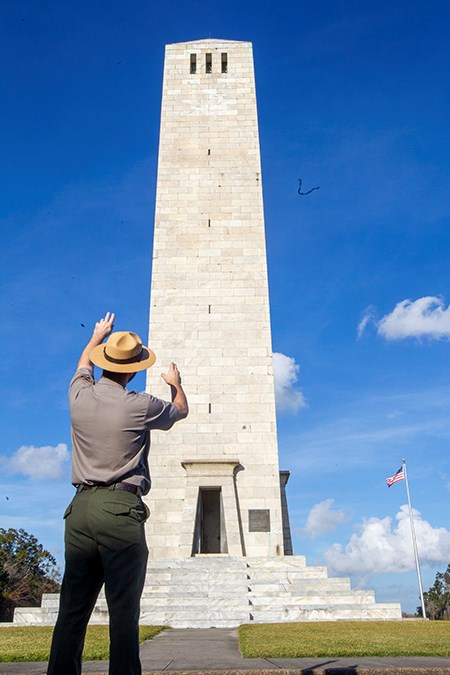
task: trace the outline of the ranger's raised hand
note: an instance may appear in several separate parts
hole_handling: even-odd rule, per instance
[[[93,337],[95,336],[101,343],[105,338],[109,336],[112,331],[114,327],[114,323],[115,315],[114,313],[107,312],[104,318],[101,318],[95,325],[93,333]]]
[[[166,383],[171,387],[172,402],[178,410],[178,420],[187,417],[189,410],[187,400],[181,384],[181,377],[177,365],[172,362],[169,367],[167,373],[162,373],[161,376]]]
[[[167,373],[162,373],[161,376],[167,384],[173,386],[177,386],[181,385],[181,376],[179,372],[178,368],[176,364],[172,362],[170,365]]]
[[[90,354],[93,348],[96,347],[102,343],[104,339],[110,335],[114,326],[115,313],[107,312],[105,317],[96,322],[91,338],[83,351],[80,357],[77,368],[89,368],[93,373],[93,365],[90,359]]]

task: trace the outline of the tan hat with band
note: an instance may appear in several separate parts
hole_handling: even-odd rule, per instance
[[[153,365],[156,359],[154,352],[147,347],[143,346],[142,342],[139,336],[133,332],[124,331],[111,333],[106,343],[94,347],[90,353],[90,359],[96,365],[108,371],[122,373],[132,373],[147,369]]]

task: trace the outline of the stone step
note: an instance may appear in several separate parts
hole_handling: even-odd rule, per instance
[[[31,616],[18,615],[16,619],[16,614],[14,614],[14,626],[55,626],[57,615],[48,615],[44,614]]]
[[[401,608],[399,604],[383,604],[381,603],[370,606],[352,605],[336,606],[326,605],[292,609],[288,608],[281,610],[250,611],[251,621],[255,623],[268,623],[288,621],[326,621],[353,620],[357,621],[364,620],[401,620]]]
[[[187,605],[185,597],[174,597],[158,598],[150,597],[142,599],[141,604],[141,608],[151,608],[152,606],[156,608],[165,607],[185,607],[187,611],[200,608],[213,609],[218,607],[231,608],[237,608],[248,607],[249,603],[247,599],[240,596],[224,597],[215,598],[209,597],[191,597]]]
[[[175,571],[172,574],[172,579],[191,579],[193,580],[211,582],[218,579],[244,580],[248,577],[244,567],[242,570],[234,571],[211,570],[207,572],[199,570]]]
[[[147,564],[147,570],[158,570],[187,568],[206,569],[208,570],[216,568],[221,569],[240,569],[245,568],[247,564],[246,560],[228,557],[218,560],[213,557],[210,559],[206,557],[202,559],[198,559],[197,556],[180,560],[172,559],[162,560],[150,560]]]
[[[247,567],[253,569],[272,569],[285,570],[300,569],[306,567],[306,558],[303,556],[289,556],[287,557],[281,557],[273,560],[269,559],[255,558],[247,558],[246,563]]]
[[[186,598],[206,592],[208,595],[216,597],[221,595],[237,593],[240,594],[246,594],[248,591],[248,587],[246,583],[224,583],[219,580],[216,586],[203,584],[198,584],[188,583],[184,584],[176,583],[166,589],[170,594],[175,588],[179,594],[181,591]],[[148,593],[147,587],[145,588],[144,593]],[[160,587],[161,590],[164,587]]]
[[[269,598],[260,595],[256,596],[249,594],[249,601],[253,607],[258,608],[270,607],[275,609],[280,606],[291,607],[314,604],[320,605],[353,604],[371,604],[375,603],[375,597],[373,592],[368,591],[359,593],[355,592],[336,594],[316,594],[296,596],[287,594],[281,596]]]
[[[219,598],[224,597],[246,597],[248,592],[246,587],[234,589],[237,591],[230,593],[222,593],[214,589],[208,590],[204,589],[193,592],[187,592],[183,589],[177,590],[171,589],[161,592],[155,591],[150,593],[146,588],[142,595],[142,600],[149,600],[155,598],[165,598],[169,597],[176,598],[188,602],[192,599],[199,598],[210,598],[213,603]]]
[[[249,591],[260,594],[273,593],[279,593],[288,592],[289,594],[296,593],[301,593],[304,591],[311,590],[316,592],[320,592],[328,589],[319,583],[314,584],[316,585],[303,588],[298,585],[292,585],[286,582],[261,583],[248,580],[247,584]],[[351,590],[346,588],[344,586],[333,588],[329,590],[333,591],[343,590]]]
[[[55,623],[57,614],[57,608],[53,610],[44,609],[40,607],[17,607],[14,611],[14,624],[19,625],[51,625],[51,623]]]
[[[56,594],[52,594],[52,597],[48,597],[45,593],[42,597],[41,608],[47,610],[54,610],[59,608],[60,598],[60,596]]]
[[[327,568],[318,566],[309,568],[291,570],[287,572],[283,570],[279,571],[275,569],[269,570],[247,568],[247,576],[253,580],[251,581],[268,581],[275,578],[279,579],[284,578],[292,580],[297,580],[311,578],[318,578],[316,579],[328,578],[327,573]]]
[[[244,578],[235,579],[216,577],[214,583],[212,580],[204,581],[200,579],[173,579],[162,584],[145,584],[145,590],[160,591],[168,588],[173,589],[185,589],[186,593],[208,591],[208,592],[229,590],[238,589],[246,589],[250,581]]]
[[[210,566],[203,564],[200,565],[189,563],[188,564],[166,568],[166,571],[188,573],[200,573],[209,574],[218,572],[223,573],[239,574],[248,569],[246,565],[244,564],[238,566],[220,565],[214,564]],[[153,570],[147,567],[147,572],[152,572]]]
[[[145,584],[149,583],[158,584],[168,582],[170,582],[172,575],[172,571],[161,571],[156,574],[149,574],[147,570],[145,578]]]
[[[36,614],[40,612],[42,608],[38,607],[17,607],[16,609],[15,607],[15,612],[19,614],[25,614],[27,613],[32,614]]]
[[[149,610],[141,612],[140,621],[151,619],[152,624],[155,620],[159,626],[162,620],[168,625],[172,625],[172,621],[179,620],[191,620],[199,622],[203,620],[208,622],[216,619],[222,621],[230,620],[237,621],[249,620],[249,612],[247,607],[240,610],[226,609],[214,610],[210,608],[187,608],[184,606],[176,606],[166,610]]]
[[[56,622],[58,611],[58,606],[51,608],[44,608],[40,607],[30,608],[16,608],[14,612],[14,619],[13,623],[18,626],[33,625],[54,626]],[[106,612],[101,612],[95,609],[91,617],[90,624],[107,624],[109,620],[108,613]]]
[[[240,556],[234,556],[227,553],[211,554],[200,553],[196,553],[188,559],[194,561],[201,563],[203,561],[208,565],[217,561],[219,563],[225,561],[229,561],[234,562],[237,564],[241,564],[246,561]]]
[[[146,577],[164,578],[168,575],[179,574],[188,574],[209,575],[218,573],[221,574],[230,574],[238,575],[246,572],[248,568],[244,565],[237,567],[225,567],[213,566],[209,568],[203,565],[202,566],[192,565],[188,565],[184,566],[178,566],[159,568],[146,568]]]
[[[141,597],[168,594],[188,598],[192,596],[196,596],[200,597],[204,596],[213,597],[225,596],[231,594],[244,595],[248,593],[248,587],[246,583],[232,584],[221,584],[220,581],[218,586],[193,584],[185,585],[180,585],[176,584],[170,587],[156,587],[153,591],[145,587]]]
[[[222,585],[220,590],[211,585],[199,584],[190,584],[189,586],[180,584],[169,585],[152,587],[147,585],[144,588],[143,595],[151,595],[155,594],[159,595],[170,594],[182,595],[185,597],[189,598],[191,594],[200,594],[205,593],[209,595],[221,595],[225,592],[231,592],[238,591],[241,593],[248,593],[248,585],[244,583],[242,584],[231,584],[227,587],[226,585]]]
[[[212,583],[219,578],[233,580],[246,579],[247,575],[245,571],[238,573],[223,573],[218,571],[216,572],[205,573],[197,571],[172,571],[172,572],[159,575],[146,575],[145,580],[145,584],[160,585],[166,583],[170,583],[174,580],[183,581],[191,580],[197,582]]]
[[[339,580],[327,579],[307,579],[291,583],[285,580],[275,581],[270,582],[254,581],[251,579],[247,581],[248,587],[255,592],[265,593],[268,592],[287,591],[291,593],[301,593],[305,591],[311,590],[319,592],[328,590],[332,591],[347,590],[351,589],[349,580],[343,579]]]
[[[41,607],[47,609],[57,607],[59,607],[60,595],[59,593],[47,593],[42,595]],[[16,612],[17,611],[23,608],[17,608]]]
[[[327,588],[334,589],[343,588],[350,589],[350,579],[346,577],[328,577],[319,579],[309,578],[305,578],[300,580],[296,579],[288,582],[289,587],[294,589],[295,588]]]
[[[322,586],[302,588],[279,586],[276,591],[269,592],[265,587],[262,594],[260,591],[260,587],[257,585],[254,590],[249,590],[249,596],[254,597],[258,596],[270,598],[273,597],[298,597],[302,596],[307,597],[315,595],[320,595],[332,597],[334,596],[349,595],[355,596],[360,595],[365,595],[370,594],[372,597],[374,593],[372,590],[358,589],[354,590],[343,586],[339,586],[334,588],[320,587]]]

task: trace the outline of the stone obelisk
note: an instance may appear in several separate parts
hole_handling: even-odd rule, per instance
[[[160,383],[159,373],[173,360],[179,365],[190,406],[190,416],[167,433],[153,432],[150,462],[153,485],[148,501],[152,514],[147,527],[150,555],[156,558],[186,557],[197,553],[273,557],[292,552],[286,516],[282,511],[277,443],[259,139],[252,48],[249,42],[210,39],[167,45],[165,56],[153,253],[149,342],[157,355],[157,364],[149,373],[148,390],[160,396],[167,396],[167,386]]]

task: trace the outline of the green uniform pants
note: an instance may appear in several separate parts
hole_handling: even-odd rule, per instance
[[[110,620],[110,675],[141,675],[139,651],[138,626],[141,596],[145,578],[148,551],[145,540],[144,523],[148,515],[148,509],[136,494],[114,489],[112,485],[109,489],[95,489],[78,492],[65,512],[65,569],[61,591],[59,613],[53,636],[47,675],[81,675],[81,659],[87,625],[101,587],[104,582]]]

